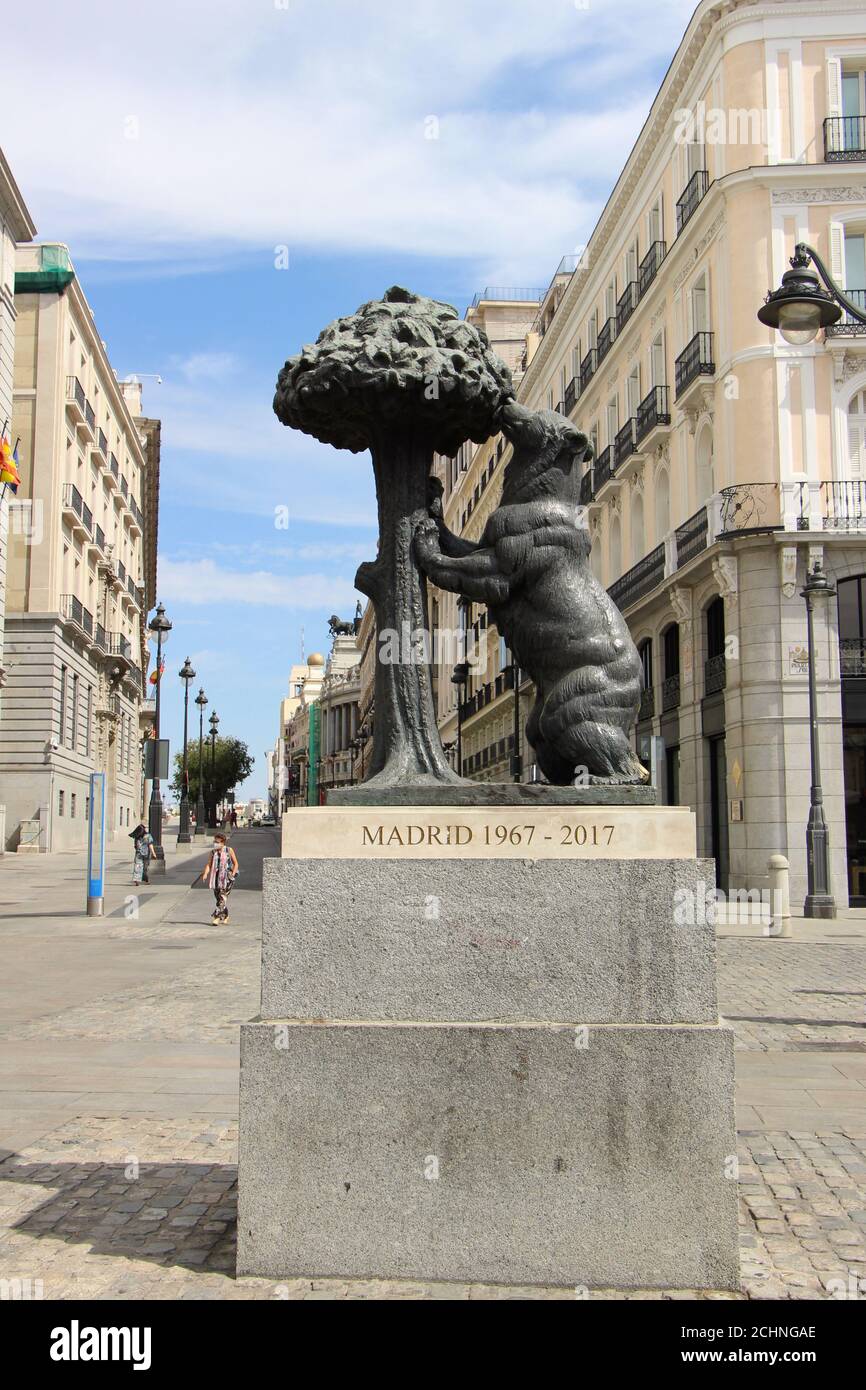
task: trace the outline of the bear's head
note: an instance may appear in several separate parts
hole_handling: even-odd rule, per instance
[[[572,503],[578,502],[580,469],[575,469],[576,464],[590,461],[593,453],[587,437],[557,411],[532,411],[510,400],[501,409],[499,417],[502,431],[512,444],[512,455],[505,469],[502,499],[502,504],[522,503],[548,496]]]

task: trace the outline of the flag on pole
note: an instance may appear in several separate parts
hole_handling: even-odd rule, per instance
[[[150,673],[149,680],[150,684],[156,686],[160,679],[165,669],[165,659],[163,658],[158,667],[157,667]]]
[[[18,446],[16,442],[14,453],[5,434],[0,441],[0,483],[10,485],[14,494],[20,484],[20,476],[18,470]]]

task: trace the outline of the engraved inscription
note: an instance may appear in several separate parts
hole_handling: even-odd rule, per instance
[[[466,846],[474,843],[492,848],[531,848],[538,826],[531,823],[517,825],[487,824],[475,831],[468,825],[459,823],[442,825],[418,824],[375,823],[361,825],[361,848],[382,848],[428,846]],[[561,846],[579,849],[590,849],[611,846],[614,842],[615,828],[614,824],[561,824],[558,829],[558,842]],[[542,836],[545,842],[550,842],[553,835],[546,833]]]

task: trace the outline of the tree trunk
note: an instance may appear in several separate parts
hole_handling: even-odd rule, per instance
[[[372,599],[377,620],[373,751],[365,783],[384,788],[406,784],[459,783],[461,779],[448,764],[437,728],[430,671],[432,636],[428,630],[425,580],[416,563],[412,545],[414,528],[427,514],[427,481],[433,457],[430,444],[407,433],[391,436],[384,431],[371,445],[379,514],[379,551],[376,561],[360,566],[355,586]]]

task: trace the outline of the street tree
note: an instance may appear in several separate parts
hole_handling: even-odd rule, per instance
[[[413,552],[413,533],[427,514],[429,478],[434,452],[452,457],[465,441],[484,442],[498,427],[499,410],[514,393],[509,370],[492,350],[485,334],[461,319],[453,307],[393,286],[380,301],[372,301],[326,327],[315,342],[287,361],[278,376],[274,410],[281,422],[338,448],[371,452],[378,501],[379,547],[377,558],[360,566],[354,583],[374,603],[379,641],[375,675],[374,746],[366,782],[382,786],[460,781],[447,762],[438,733],[432,694],[425,580]]]
[[[249,777],[254,765],[254,759],[250,754],[246,743],[234,737],[226,736],[216,738],[215,753],[215,781],[214,798],[217,803],[223,801],[228,793],[239,786]],[[188,747],[189,800],[194,807],[199,797],[199,751],[196,743]],[[206,801],[210,792],[211,778],[211,745],[208,739],[203,747],[204,781],[203,791]],[[183,782],[183,756],[178,752],[175,756],[172,790],[176,798],[180,799]]]

